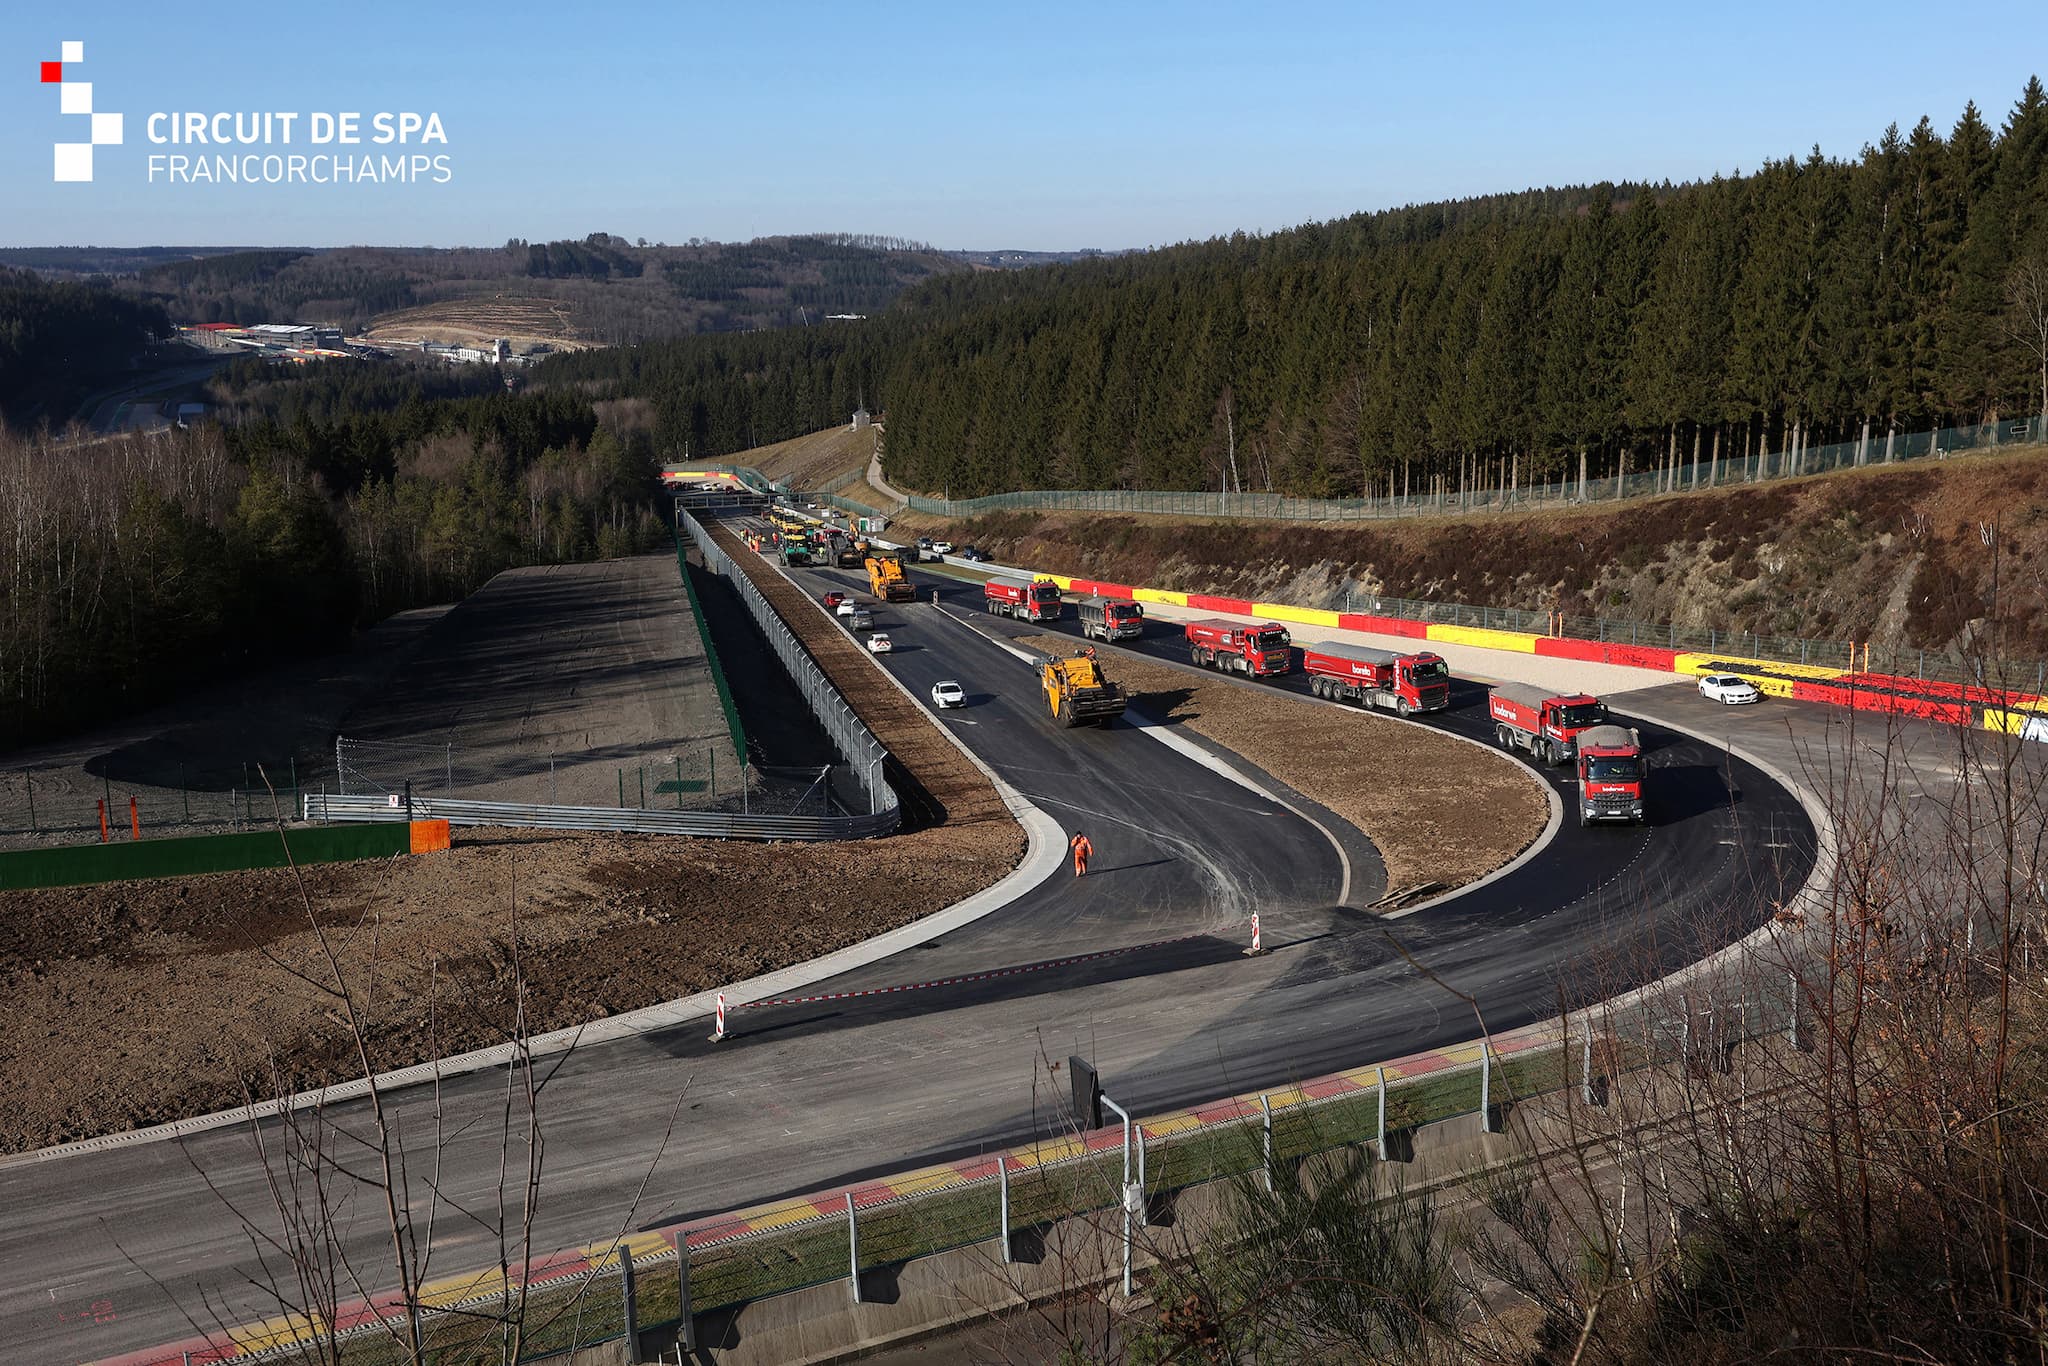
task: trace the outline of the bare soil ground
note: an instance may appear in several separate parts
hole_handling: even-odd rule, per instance
[[[469,830],[450,854],[305,869],[307,896],[351,983],[373,1003],[373,1062],[381,1069],[505,1041],[518,957],[532,1029],[558,1029],[700,991],[837,949],[942,908],[984,887],[1015,860],[1016,825],[1005,842],[992,827],[943,827],[859,845],[786,845]],[[8,894],[0,900],[0,1151],[14,1152],[239,1105],[245,1083],[260,1096],[276,1093],[273,1062],[287,1090],[358,1074],[332,997],[319,986],[332,980],[289,871],[277,870]]]
[[[486,345],[499,336],[512,342],[515,350],[523,350],[535,343],[546,343],[558,350],[581,349],[593,345],[574,324],[571,304],[566,300],[541,296],[492,295],[439,301],[379,316],[365,332],[364,339],[382,346],[416,344],[423,340],[470,345]]]
[[[828,952],[934,912],[988,886],[1016,864],[1024,839],[986,778],[786,580],[739,552],[897,759],[912,829],[891,839],[851,845],[766,845],[642,837],[463,831],[450,854],[306,869],[306,900],[285,870],[0,895],[0,1150],[19,1151],[240,1104],[247,1086],[264,1095],[357,1074],[313,923],[326,930],[343,974],[373,1006],[372,1064],[383,1069],[504,1041],[515,979],[524,978],[531,1029],[561,1028],[685,995]]]
[[[1434,880],[1451,889],[1477,879],[1510,861],[1543,833],[1550,812],[1540,787],[1519,765],[1499,755],[1420,726],[1364,713],[1354,713],[1163,663],[1117,654],[1103,656],[1109,676],[1129,688],[1132,702],[1160,719],[1179,723],[1233,751],[1356,826],[1372,840],[1386,864],[1390,891]],[[1075,646],[1071,637],[1035,636],[1023,640],[1044,650],[1065,653]],[[1415,801],[1417,787],[1459,794],[1456,801]]]
[[[1076,514],[1009,513],[956,522],[911,514],[896,520],[896,530],[974,543],[1002,561],[1109,580],[1341,609],[1347,593],[1421,598],[1745,632],[1871,642],[1880,657],[1894,650],[1960,651],[1983,635],[1995,587],[2004,650],[2017,658],[2048,658],[2048,451],[2036,446],[2001,454],[1979,454],[1579,508],[1406,520],[1359,526]],[[1999,529],[1995,558],[1982,530],[1994,522]]]

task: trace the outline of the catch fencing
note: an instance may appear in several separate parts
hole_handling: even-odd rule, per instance
[[[1759,483],[1853,467],[1877,466],[2044,441],[2048,433],[2038,417],[1915,432],[1879,432],[1846,442],[1745,455],[1730,452],[1601,478],[1567,477],[1541,483],[1504,482],[1497,487],[1450,489],[1383,498],[1333,499],[1298,498],[1269,493],[1126,490],[1031,490],[961,500],[909,495],[908,510],[958,519],[1004,511],[1121,513],[1295,521],[1358,522],[1486,510],[1571,505]]]
[[[868,803],[868,813],[878,815],[900,811],[897,795],[884,778],[885,747],[873,735],[746,574],[739,568],[694,517],[679,517],[679,529],[689,537],[707,569],[729,580],[836,748],[846,760]]]
[[[22,847],[120,841],[169,834],[235,833],[271,827],[278,813],[296,810],[302,788],[332,777],[323,769],[286,756],[273,763],[195,763],[139,761],[129,766],[97,759],[89,766],[27,768],[0,773],[0,845]]]
[[[747,812],[536,805],[413,795],[412,799],[308,792],[303,798],[303,818],[309,821],[351,823],[443,819],[451,825],[597,831],[785,841],[814,841],[862,839],[889,833],[897,822],[897,812],[805,815]]]
[[[1582,1016],[1563,1030],[1541,1027],[1465,1047],[1470,1060],[1445,1064],[1446,1053],[1424,1055],[1130,1124],[1131,1174],[1141,1193],[1127,1204],[1123,1126],[1066,1134],[1023,1148],[686,1225],[643,1254],[624,1248],[526,1284],[527,1348],[517,1360],[536,1360],[626,1337],[688,1332],[688,1318],[819,1285],[844,1281],[858,1303],[861,1275],[951,1250],[985,1245],[991,1262],[1012,1260],[1013,1240],[1071,1218],[1133,1208],[1138,1230],[1179,1191],[1221,1180],[1256,1178],[1260,1172],[1350,1146],[1396,1163],[1413,1159],[1418,1129],[1475,1115],[1487,1132],[1498,1132],[1513,1106],[1575,1090],[1579,1104],[1606,1105],[1610,1083],[1630,1073],[1675,1064],[1696,1075],[1735,1069],[1739,1047],[1777,1040],[1796,1048],[1811,1040],[1813,1019],[1797,978],[1785,973],[1774,982],[1753,976],[1742,991],[1661,989],[1603,1016]],[[480,1297],[476,1313],[429,1315],[422,1324],[430,1363],[494,1360],[505,1331],[488,1313],[503,1291]],[[343,1338],[336,1355],[343,1366],[384,1366],[401,1360],[384,1329],[372,1324]],[[283,1347],[270,1356],[291,1359],[299,1350]]]

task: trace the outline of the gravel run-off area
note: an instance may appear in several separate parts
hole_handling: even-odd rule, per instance
[[[1476,880],[1513,859],[1543,834],[1550,812],[1543,790],[1521,765],[1494,752],[1419,725],[1334,706],[1119,652],[1103,652],[1101,659],[1111,678],[1129,688],[1132,705],[1167,723],[1183,725],[1244,758],[1356,826],[1378,849],[1387,867],[1389,889],[1398,890],[1433,881],[1451,889]],[[1075,642],[1064,636],[1032,636],[1022,642],[1053,653],[1071,652]]]
[[[313,922],[324,928],[342,975],[368,1011],[373,1066],[385,1069],[504,1041],[522,987],[529,1030],[553,1030],[690,994],[833,951],[939,910],[999,880],[1021,857],[1024,836],[985,777],[821,615],[799,600],[781,607],[896,759],[911,819],[905,834],[856,844],[765,844],[647,837],[463,830],[449,853],[305,869],[302,887],[286,869],[0,895],[0,1151],[13,1152],[202,1113],[358,1073]],[[787,582],[743,551],[735,557],[779,597]]]

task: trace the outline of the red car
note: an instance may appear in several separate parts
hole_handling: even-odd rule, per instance
[[[846,600],[846,596],[843,592],[835,590],[824,593],[822,599],[823,605],[830,609],[837,607]]]

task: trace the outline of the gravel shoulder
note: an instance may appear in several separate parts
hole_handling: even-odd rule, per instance
[[[1541,788],[1517,763],[1487,750],[1418,725],[1338,708],[1115,651],[1102,656],[1109,675],[1129,688],[1133,705],[1170,724],[1182,725],[1241,756],[1356,826],[1372,840],[1386,865],[1389,889],[1398,890],[1432,880],[1450,889],[1474,881],[1509,862],[1538,838],[1548,823],[1549,808]],[[1072,637],[1043,635],[1022,638],[1023,643],[1061,654],[1076,647]]]

